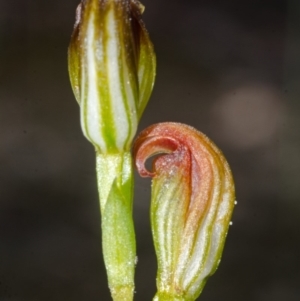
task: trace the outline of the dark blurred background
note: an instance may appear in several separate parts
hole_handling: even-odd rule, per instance
[[[143,0],[146,7],[144,18],[156,50],[158,62],[157,78],[154,92],[140,124],[140,129],[159,121],[176,121],[190,124],[208,135],[224,152],[235,176],[238,205],[235,210],[222,261],[216,273],[208,282],[199,300],[205,301],[219,300],[248,301],[300,301],[300,180],[300,137],[299,133],[300,123],[300,0],[213,0]],[[79,122],[79,108],[72,93],[67,72],[67,49],[74,22],[77,0],[0,0],[0,300],[27,301],[89,301],[110,300],[101,252],[98,199],[96,184],[93,148],[82,135]],[[137,177],[134,211],[137,235],[138,261],[136,277],[136,301],[150,300],[155,291],[156,264],[149,223],[150,180]]]

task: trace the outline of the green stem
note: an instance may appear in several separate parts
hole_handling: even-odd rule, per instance
[[[100,196],[100,206],[102,218],[102,244],[104,260],[107,272],[110,291],[114,301],[129,301],[133,300],[134,288],[134,275],[136,256],[135,235],[132,214],[133,182],[133,176],[132,159],[130,151],[119,154],[96,154],[97,162],[96,166],[98,182],[98,188]]]

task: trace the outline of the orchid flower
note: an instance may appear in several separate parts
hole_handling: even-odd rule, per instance
[[[177,123],[160,123],[149,127],[140,134],[134,145],[134,153],[137,170],[142,177],[153,177],[151,205],[151,222],[153,238],[158,262],[157,285],[158,291],[153,301],[193,301],[199,296],[208,277],[214,273],[219,263],[235,202],[233,178],[228,164],[220,150],[203,134],[189,126]],[[145,167],[145,160],[154,155],[160,155],[153,160],[153,171],[148,171]]]
[[[76,20],[68,52],[69,73],[73,91],[80,108],[80,117],[83,134],[92,143],[96,153],[96,166],[102,226],[102,243],[104,260],[107,272],[110,291],[114,301],[132,301],[134,293],[134,273],[136,261],[135,237],[132,214],[133,184],[132,143],[138,124],[152,91],[155,77],[156,61],[153,46],[141,18],[144,8],[137,0],[82,0],[76,11]],[[219,263],[234,205],[234,184],[229,166],[221,152],[205,135],[186,125],[175,123],[162,123],[151,126],[140,134],[133,147],[133,154],[136,166],[141,176],[153,177],[151,208],[151,226],[158,263],[157,282],[157,292],[153,301],[194,301],[200,294],[208,276],[213,274]],[[154,155],[159,155],[153,162],[153,171],[148,171],[145,167],[145,160]]]
[[[109,286],[114,300],[127,301],[133,300],[134,286],[134,273],[136,257],[135,248],[135,239],[132,215],[133,181],[131,146],[139,121],[150,96],[154,83],[156,62],[153,47],[141,18],[144,7],[136,0],[82,0],[77,9],[75,25],[68,52],[69,71],[71,83],[75,97],[80,106],[80,115],[82,131],[85,136],[94,146],[96,153],[96,167],[98,178],[98,188],[100,196],[100,206],[102,217],[102,242],[104,259],[108,275]]]

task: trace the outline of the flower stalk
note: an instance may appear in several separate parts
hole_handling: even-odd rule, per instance
[[[134,276],[136,257],[136,248],[134,226],[132,216],[133,184],[132,161],[131,152],[125,152],[121,154],[106,154],[96,153],[96,167],[98,182],[98,189],[100,197],[100,206],[102,218],[101,220],[102,232],[102,245],[104,261],[106,266],[109,286],[114,301],[129,301],[133,300],[134,288]]]

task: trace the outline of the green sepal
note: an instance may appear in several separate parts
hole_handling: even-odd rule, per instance
[[[80,53],[78,50],[80,46],[78,36],[79,28],[77,23],[74,27],[74,31],[71,38],[71,42],[69,46],[68,53],[68,68],[71,85],[73,92],[78,103],[80,104],[81,84],[81,64]]]

